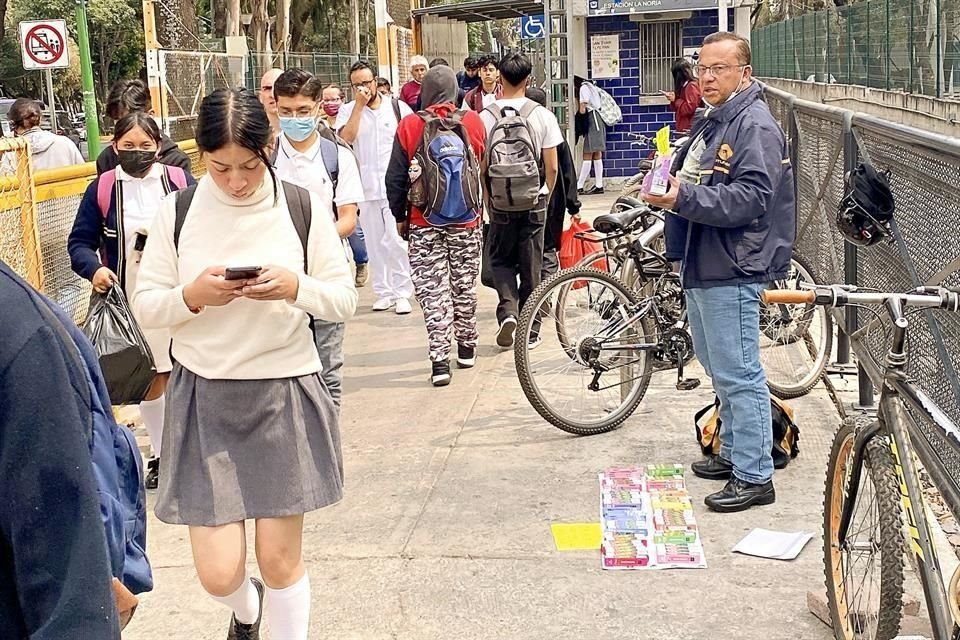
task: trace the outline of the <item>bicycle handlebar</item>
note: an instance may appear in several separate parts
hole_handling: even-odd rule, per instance
[[[829,286],[818,286],[803,290],[767,290],[762,293],[762,300],[768,304],[814,304],[831,307],[839,307],[855,304],[882,304],[892,299],[898,299],[903,305],[924,308],[938,308],[955,312],[960,311],[960,292],[950,290],[940,287],[921,287],[909,293],[864,292],[847,285],[831,285]]]
[[[812,290],[765,290],[762,294],[762,299],[764,303],[771,304],[810,304],[815,302],[816,296],[816,292]]]

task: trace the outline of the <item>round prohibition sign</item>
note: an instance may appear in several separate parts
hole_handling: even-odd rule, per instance
[[[26,34],[24,50],[35,63],[42,65],[49,65],[58,61],[62,56],[65,49],[64,43],[59,33],[54,27],[44,24],[40,24],[31,28]]]

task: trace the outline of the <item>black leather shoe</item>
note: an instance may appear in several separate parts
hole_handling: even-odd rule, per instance
[[[732,463],[722,458],[718,455],[711,455],[705,459],[691,464],[691,469],[695,475],[701,478],[713,480],[729,480],[732,475],[733,467]]]
[[[145,478],[145,489],[154,490],[158,488],[160,459],[155,457],[147,461],[147,472]]]
[[[754,484],[748,483],[734,476],[727,483],[722,490],[706,497],[704,501],[707,507],[718,512],[736,512],[745,510],[753,506],[768,505],[775,502],[776,496],[772,480],[762,484]]]
[[[261,640],[260,628],[263,612],[263,604],[265,588],[262,582],[256,578],[250,577],[251,581],[258,592],[260,604],[260,612],[256,621],[252,624],[245,624],[238,622],[234,616],[231,620],[231,625],[228,633],[227,640]]]

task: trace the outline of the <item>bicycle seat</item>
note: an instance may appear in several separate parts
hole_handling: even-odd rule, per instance
[[[631,228],[638,219],[648,211],[645,207],[639,207],[620,212],[601,215],[594,219],[593,224],[594,229],[600,233],[607,234],[625,231]]]
[[[652,169],[654,164],[653,160],[648,159],[644,159],[639,162],[638,170],[642,172],[647,172]]]

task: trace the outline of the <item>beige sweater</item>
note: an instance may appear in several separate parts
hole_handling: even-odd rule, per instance
[[[176,250],[173,241],[175,211],[173,194],[162,201],[147,241],[132,302],[135,317],[144,329],[171,328],[173,358],[189,371],[208,379],[269,379],[299,376],[317,372],[322,369],[309,325],[309,314],[326,321],[344,321],[354,313],[359,298],[330,212],[324,212],[322,200],[311,194],[312,220],[308,243],[309,275],[304,274],[302,245],[291,220],[282,191],[275,201],[270,176],[253,196],[241,202],[223,193],[208,175],[200,180]],[[261,301],[239,298],[222,307],[207,307],[196,315],[188,309],[182,298],[183,287],[212,265],[230,267],[280,265],[299,275],[299,289],[296,301]]]

